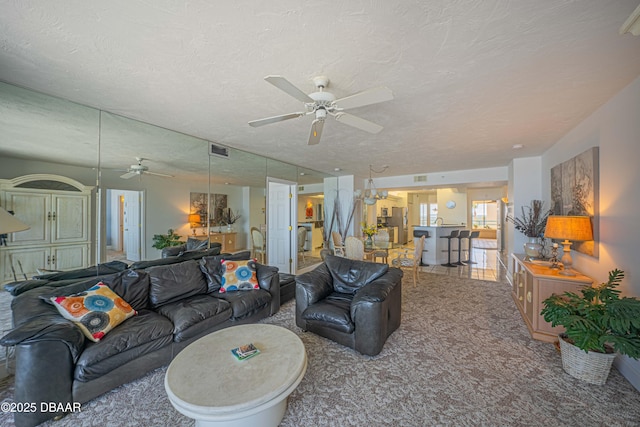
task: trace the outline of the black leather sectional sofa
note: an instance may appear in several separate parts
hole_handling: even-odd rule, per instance
[[[230,259],[230,255],[216,255],[165,264],[142,266],[96,277],[78,279],[75,283],[59,286],[44,285],[20,293],[12,302],[14,329],[0,340],[0,344],[7,346],[15,345],[16,367],[14,398],[16,402],[37,402],[37,412],[14,414],[17,427],[34,426],[58,414],[40,411],[40,402],[84,403],[112,389],[142,376],[148,372],[169,363],[178,352],[197,339],[209,333],[230,326],[253,322],[276,313],[280,307],[280,287],[278,269],[257,263],[256,271],[260,289],[255,290],[220,293],[219,288],[221,258]],[[134,308],[138,313],[113,329],[98,342],[88,341],[76,325],[62,317],[48,299],[53,296],[71,295],[85,290],[101,280]],[[236,254],[235,258],[248,258],[248,253]]]

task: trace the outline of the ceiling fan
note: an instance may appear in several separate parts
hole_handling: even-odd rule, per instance
[[[308,95],[281,76],[275,75],[265,76],[265,80],[290,95],[304,103],[305,111],[291,113],[250,121],[249,126],[256,127],[313,114],[314,118],[312,124],[308,144],[313,145],[320,141],[325,119],[328,115],[332,116],[338,121],[373,134],[380,132],[384,128],[377,124],[342,111],[344,110],[391,100],[394,98],[391,90],[383,86],[366,90],[340,99],[331,93],[324,90],[329,85],[329,79],[324,76],[319,76],[312,79],[318,91],[308,94]]]
[[[173,177],[173,175],[164,174],[150,171],[149,170],[148,166],[142,164],[143,161],[147,159],[140,157],[136,157],[137,164],[132,165],[128,168],[126,173],[120,176],[120,178],[127,179],[131,178],[135,176],[141,176],[142,174],[146,174],[158,176],[163,177]]]

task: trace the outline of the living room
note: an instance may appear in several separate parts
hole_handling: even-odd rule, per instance
[[[252,119],[296,108],[296,104],[285,104],[286,95],[281,94],[261,80],[264,75],[280,72],[302,87],[307,75],[315,73],[313,58],[305,58],[307,68],[296,76],[294,71],[288,71],[274,65],[268,70],[261,67],[252,74],[251,90],[247,90],[241,85],[231,85],[235,98],[251,99],[260,95],[267,105],[256,109],[248,108],[233,119],[211,122],[210,128],[205,120],[195,120],[200,112],[194,112],[194,120],[190,122],[175,121],[173,111],[189,109],[190,105],[179,99],[168,99],[166,94],[151,89],[145,96],[137,96],[140,101],[123,99],[121,104],[113,105],[101,102],[102,95],[100,91],[105,81],[99,82],[94,81],[95,89],[78,90],[79,95],[62,91],[64,85],[75,86],[69,82],[80,76],[90,81],[90,74],[78,69],[68,75],[54,78],[21,68],[18,54],[2,58],[3,67],[0,76],[3,87],[10,86],[13,91],[29,91],[36,97],[54,97],[60,110],[78,108],[84,117],[89,116],[95,126],[89,129],[54,129],[44,141],[41,136],[37,145],[25,146],[26,152],[18,153],[10,149],[21,149],[16,142],[21,140],[22,135],[10,132],[17,123],[2,121],[2,137],[0,141],[0,178],[8,180],[30,174],[53,174],[71,177],[86,186],[96,186],[96,167],[99,162],[112,162],[109,158],[139,139],[148,146],[143,153],[134,147],[127,151],[127,161],[123,164],[120,158],[108,168],[101,170],[101,187],[136,191],[146,190],[147,235],[166,232],[169,227],[177,227],[181,235],[186,237],[194,232],[187,219],[189,213],[189,197],[191,192],[218,194],[228,194],[228,207],[236,210],[243,206],[242,217],[235,227],[239,230],[247,230],[244,238],[246,248],[250,243],[248,233],[248,224],[264,224],[262,208],[264,204],[264,178],[282,166],[286,171],[276,178],[299,183],[303,177],[317,172],[323,182],[326,178],[338,180],[340,188],[351,194],[353,190],[366,188],[368,174],[368,165],[392,164],[389,174],[374,176],[376,186],[383,189],[411,188],[420,189],[425,187],[424,182],[416,182],[414,176],[425,176],[429,187],[454,187],[458,185],[486,185],[490,183],[507,184],[507,198],[515,213],[535,199],[544,200],[547,204],[551,204],[551,168],[594,147],[599,147],[599,192],[599,210],[597,218],[599,254],[597,258],[573,251],[575,269],[599,282],[605,281],[608,271],[619,268],[625,271],[626,277],[621,287],[622,294],[630,296],[640,296],[640,282],[637,271],[638,259],[636,247],[640,239],[640,231],[634,226],[640,204],[640,192],[636,191],[640,178],[636,163],[640,155],[640,146],[637,142],[637,137],[640,133],[640,123],[637,119],[640,108],[640,52],[640,40],[630,34],[618,35],[618,29],[637,5],[634,1],[607,3],[603,7],[598,1],[582,6],[574,5],[578,10],[573,12],[587,13],[585,9],[594,8],[593,22],[605,22],[601,25],[611,27],[605,30],[607,47],[592,51],[585,47],[586,56],[603,55],[602,50],[612,50],[617,42],[625,45],[626,53],[610,57],[598,56],[607,62],[585,64],[580,63],[583,68],[599,69],[593,75],[585,72],[580,79],[574,76],[563,80],[549,92],[538,93],[540,86],[529,92],[523,103],[509,108],[520,110],[521,120],[512,119],[511,135],[496,152],[490,151],[489,140],[484,138],[482,120],[491,121],[488,115],[499,116],[506,111],[488,109],[489,113],[464,120],[457,116],[453,117],[444,132],[453,127],[467,128],[465,133],[456,135],[471,149],[476,145],[487,145],[487,155],[476,154],[472,161],[462,159],[463,152],[449,148],[443,143],[428,146],[430,155],[412,156],[412,151],[402,148],[385,146],[385,139],[399,139],[393,128],[392,120],[387,121],[385,117],[391,113],[399,115],[408,114],[417,122],[422,119],[405,108],[387,110],[385,103],[366,108],[358,112],[361,116],[386,124],[378,139],[356,129],[347,135],[354,148],[343,148],[346,144],[342,139],[345,127],[331,129],[328,122],[321,141],[317,146],[306,146],[309,122],[290,124],[274,124],[262,129],[250,129],[251,137],[235,146],[235,127],[239,129]],[[170,169],[172,157],[178,153],[154,153],[154,139],[166,138],[169,133],[179,136],[181,142],[175,145],[175,151],[186,151],[199,168],[209,169],[210,160],[215,165],[223,167],[226,160],[207,156],[209,141],[225,141],[219,145],[228,145],[232,154],[244,155],[260,159],[260,174],[263,180],[260,186],[242,185],[232,191],[226,190],[235,184],[230,180],[210,183],[207,179],[196,181],[196,177],[188,175],[189,166],[174,170]],[[64,141],[65,137],[72,137],[75,131],[82,135],[92,135],[85,153],[85,166],[65,164],[60,160],[69,149]],[[571,120],[560,113],[556,119],[560,122],[566,120],[569,125],[565,128],[554,127],[552,117],[544,114],[537,116],[535,106],[544,111],[545,101],[554,91],[561,95],[566,88],[566,99],[562,105],[573,112]],[[397,104],[410,97],[409,92],[397,92],[398,77],[374,78],[369,73],[358,77],[360,87],[341,88],[341,94],[347,95],[369,87],[384,84],[394,89]],[[172,175],[176,178],[155,177],[150,175],[125,180],[119,177],[127,171],[109,169],[124,169],[136,163],[135,156],[148,157],[154,160],[144,163],[152,173],[156,171]],[[618,357],[615,363],[616,370],[636,389],[640,389],[640,363],[626,357]],[[526,238],[507,224],[505,232],[506,253],[522,252],[522,246]],[[214,93],[208,92],[207,97],[211,103],[218,103],[214,95],[221,95],[227,82],[218,74],[219,82],[210,76],[195,78],[202,87],[215,87]],[[136,131],[133,138],[124,138],[120,135],[105,136],[110,124],[117,123],[112,129],[123,129],[130,120],[145,129]],[[447,405],[462,407],[465,403],[451,400],[435,407],[434,413],[440,411],[441,418],[426,418],[434,423],[455,424],[455,419],[446,417]],[[15,28],[21,20],[16,17],[11,25],[4,26],[5,20],[11,20],[11,13],[2,18],[4,31],[15,30],[4,37],[14,47],[20,44]],[[404,420],[397,413],[403,410],[395,406],[387,420],[382,418],[368,419],[370,423],[388,424],[395,420]],[[42,69],[49,68],[45,54],[28,53],[28,57]],[[50,28],[49,24],[34,19],[24,26],[29,29],[29,37],[35,37],[37,27]],[[426,125],[415,132],[422,137],[411,140],[417,150],[423,145],[428,145],[422,138],[431,131]],[[55,161],[45,161],[35,155],[50,144],[57,149],[48,157]],[[388,373],[376,366],[375,373],[380,376],[389,375],[389,383],[397,386],[396,372]],[[387,348],[383,358],[403,358],[400,348]],[[337,364],[344,363],[345,354],[330,347],[328,356],[334,357]],[[288,415],[284,425],[303,425],[295,422],[305,419],[299,413]],[[342,398],[334,397],[324,406],[341,405],[345,399],[356,399],[355,395],[346,395]],[[313,403],[302,396],[293,396],[297,400],[293,408],[300,408]],[[423,158],[424,164],[421,168],[407,167],[411,157]],[[486,165],[486,157],[493,157],[499,160],[494,166],[471,167],[472,163]],[[607,388],[603,390],[604,400],[620,398],[613,390]],[[154,257],[159,253],[151,247],[151,241],[145,241],[148,258]],[[523,419],[500,419],[502,425],[525,423]],[[356,389],[363,385],[372,386],[355,376],[352,380]],[[275,143],[265,152],[261,144],[263,138]],[[624,398],[632,405],[639,401],[633,394],[626,394]],[[260,203],[260,208],[243,210],[246,202],[249,207],[254,200]],[[14,111],[19,105],[5,103],[7,98],[2,96],[3,106]],[[437,323],[442,329],[431,329],[432,334],[443,334],[447,325]],[[327,343],[318,338],[308,337],[311,343],[321,346]],[[329,64],[323,64],[321,72],[335,75]],[[532,399],[537,402],[546,401],[540,390]],[[471,425],[474,418],[461,418],[459,424]],[[151,121],[143,112],[148,110],[158,113]],[[426,103],[434,97],[423,93],[421,102]],[[409,289],[411,296],[423,301],[417,291]],[[357,363],[357,357],[348,352],[348,361]],[[136,396],[136,389],[125,391],[127,397]],[[171,40],[170,31],[162,34],[165,42]],[[392,70],[385,73],[373,70],[373,74],[391,76]],[[476,418],[490,424],[498,422],[489,418]],[[519,150],[511,147],[520,142],[525,146]],[[533,346],[538,350],[538,343],[532,341],[524,346]],[[32,73],[35,83],[31,84],[26,77]],[[303,385],[308,392],[313,389],[313,384]],[[587,104],[588,108],[580,109],[571,106]],[[570,36],[563,32],[556,36],[560,39]],[[568,425],[572,424],[571,420],[556,418]],[[555,131],[547,135],[543,132],[548,127]],[[550,7],[544,16],[548,18],[554,8]],[[559,69],[566,64],[561,61],[553,69]],[[319,425],[331,425],[330,421],[319,421]],[[449,86],[451,97],[456,93],[456,89]],[[304,44],[310,51],[316,43]],[[384,390],[384,385],[375,383],[374,387]],[[349,165],[359,163],[364,163],[350,170]],[[424,288],[429,285],[421,282],[417,288]],[[434,360],[425,360],[425,364],[438,363]],[[21,48],[16,51],[31,52],[28,48]],[[571,8],[563,2],[552,2],[566,7]],[[305,161],[298,163],[290,158],[297,158]],[[514,317],[514,325],[523,320]],[[413,83],[419,86],[419,79],[414,78]],[[474,104],[473,99],[467,99],[465,103]],[[206,105],[202,99],[194,104]],[[597,88],[595,96],[589,88]],[[453,289],[456,282],[447,282]],[[396,157],[397,161],[391,163],[390,157]],[[555,403],[541,404],[547,408]],[[10,10],[17,13],[15,6],[11,6]],[[178,174],[183,174],[184,181],[178,178]],[[190,180],[192,184],[185,186],[184,182]],[[617,409],[624,408],[624,400]],[[438,399],[428,400],[433,405]],[[227,171],[227,177],[231,177],[232,171]],[[472,311],[473,305],[464,305]],[[430,387],[426,381],[421,387]],[[353,228],[357,233],[358,221]],[[133,86],[125,86],[126,89],[133,90]],[[439,157],[443,167],[437,165]],[[408,280],[405,287],[412,288]],[[458,83],[464,92],[463,82]],[[207,113],[211,119],[216,114]],[[583,424],[590,424],[582,417]],[[528,138],[528,134],[540,136]],[[412,314],[407,313],[409,323]],[[94,207],[92,218],[97,213]],[[402,62],[409,68],[414,66]],[[509,157],[506,161],[499,156]],[[587,392],[581,391],[580,398]],[[80,150],[75,144],[73,150]],[[468,387],[474,387],[473,380]],[[324,379],[319,374],[319,382]],[[439,378],[431,378],[435,383]],[[290,153],[297,156],[287,157]],[[145,72],[139,72],[144,78]],[[199,148],[194,149],[190,143]],[[96,405],[107,405],[103,402]],[[229,22],[235,21],[229,17]],[[587,33],[581,33],[584,38]],[[96,235],[93,229],[91,235]]]

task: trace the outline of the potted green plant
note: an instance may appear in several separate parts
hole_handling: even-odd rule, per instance
[[[529,259],[534,258],[539,258],[542,247],[540,240],[544,235],[548,216],[552,211],[544,209],[544,202],[541,200],[532,200],[530,206],[522,206],[522,216],[518,217],[511,216],[507,216],[506,220],[514,224],[514,228],[524,234],[530,240],[524,246],[525,253]]]
[[[180,236],[175,233],[173,229],[169,229],[167,234],[158,234],[154,235],[152,239],[154,243],[153,243],[152,247],[160,250],[164,248],[173,246],[177,246],[184,243],[184,242],[180,240]]]
[[[620,291],[616,289],[624,277],[624,271],[616,269],[609,273],[608,281],[594,287],[585,286],[579,294],[570,292],[559,295],[555,294],[543,301],[544,307],[540,314],[553,326],[563,326],[566,330],[559,337],[563,366],[564,370],[571,375],[591,383],[600,385],[605,383],[612,363],[617,354],[623,354],[635,359],[640,358],[640,300],[632,297],[620,297]]]

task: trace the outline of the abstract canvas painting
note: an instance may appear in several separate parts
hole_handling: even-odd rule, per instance
[[[554,215],[583,216],[590,216],[592,221],[594,240],[586,242],[573,242],[572,249],[591,256],[598,257],[598,242],[599,238],[598,221],[599,208],[598,203],[599,188],[598,181],[599,177],[598,160],[598,147],[594,147],[566,161],[551,168],[551,209]]]
[[[195,213],[200,214],[203,218],[207,218],[207,214],[208,214],[210,226],[217,226],[221,224],[222,213],[227,207],[227,194],[211,194],[209,198],[210,206],[207,210],[207,193],[202,193],[192,192],[190,195],[190,213]]]

